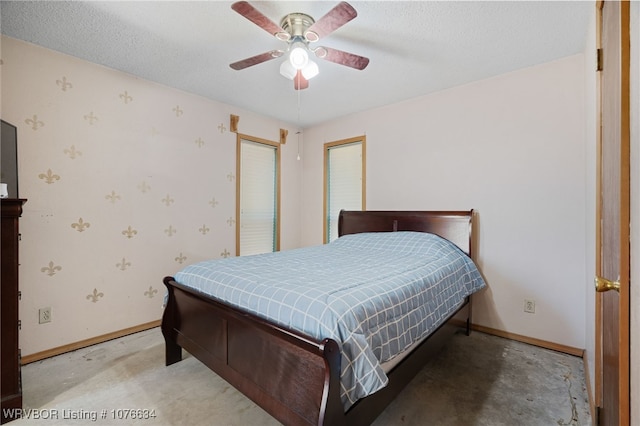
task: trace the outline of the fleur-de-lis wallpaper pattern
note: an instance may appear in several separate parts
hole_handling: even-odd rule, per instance
[[[206,259],[227,257],[235,252],[235,156],[236,134],[227,131],[230,114],[240,115],[242,132],[276,141],[282,123],[78,59],[2,36],[2,119],[18,126],[19,196],[27,199],[21,221],[20,317],[22,321],[21,348],[25,356],[161,319],[164,288],[161,280],[191,263]],[[54,322],[38,325],[38,308],[51,306]]]

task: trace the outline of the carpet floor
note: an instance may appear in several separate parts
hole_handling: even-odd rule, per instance
[[[164,342],[159,327],[149,330],[26,365],[22,368],[24,409],[23,418],[13,421],[10,425],[65,425],[88,424],[111,425],[210,425],[219,426],[275,425],[279,423],[186,352],[183,361],[164,367]],[[588,426],[591,422],[582,359],[553,351],[474,331],[471,336],[457,335],[450,341],[437,358],[424,367],[393,403],[374,421],[373,426],[401,425],[466,426],[492,425],[545,426],[557,425]]]

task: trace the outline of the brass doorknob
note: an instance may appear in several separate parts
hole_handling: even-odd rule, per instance
[[[595,290],[598,292],[605,292],[610,290],[614,290],[618,292],[620,291],[620,284],[619,280],[611,281],[601,277],[596,277],[594,281],[595,283]]]

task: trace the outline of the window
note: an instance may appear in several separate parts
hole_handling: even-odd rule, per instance
[[[340,210],[365,210],[365,164],[366,140],[365,136],[327,143],[324,146],[325,174],[324,197],[324,243],[332,241],[338,237],[338,218]]]
[[[280,216],[279,212],[280,198],[280,147],[278,143],[238,134],[237,139],[237,171],[236,236],[236,256],[247,255],[271,252],[279,250],[279,232]]]

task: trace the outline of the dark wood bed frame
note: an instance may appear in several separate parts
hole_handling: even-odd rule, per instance
[[[470,333],[471,304],[469,297],[462,307],[388,373],[389,383],[386,387],[357,402],[345,412],[340,397],[341,357],[338,344],[332,339],[318,340],[294,331],[277,326],[254,315],[206,297],[183,286],[170,277],[165,277],[164,283],[168,289],[168,300],[162,320],[162,331],[166,344],[166,366],[181,361],[183,348],[282,423],[288,425],[369,425],[438,351],[452,334],[461,330]],[[432,232],[450,240],[473,258],[473,210],[464,211],[341,211],[339,219],[339,235],[367,232],[406,231]]]

